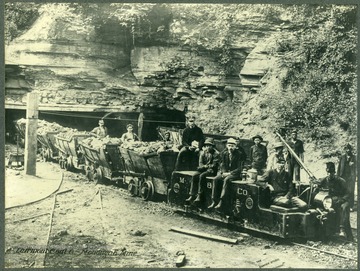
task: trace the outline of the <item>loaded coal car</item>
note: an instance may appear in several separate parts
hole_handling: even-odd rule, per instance
[[[58,133],[63,132],[67,129],[55,122],[50,122],[43,120],[38,120],[37,127],[37,148],[44,161],[57,160],[59,155],[58,150],[55,145],[56,143],[55,137]],[[26,123],[26,119],[22,118],[15,121],[14,122],[17,133],[20,137],[20,145],[24,145],[25,141]]]
[[[79,148],[80,152],[84,155],[85,161],[85,169],[86,175],[88,179],[97,182],[102,182],[108,180],[117,182],[122,181],[122,173],[124,169],[124,162],[121,156],[119,148],[121,141],[119,138],[112,138],[108,137],[102,138],[90,137],[86,138],[79,143]]]
[[[270,192],[258,184],[256,174],[250,170],[246,170],[238,180],[230,182],[229,193],[221,209],[209,209],[207,208],[212,202],[211,196],[214,177],[207,177],[205,190],[201,202],[188,202],[187,199],[190,191],[191,179],[199,173],[196,171],[182,171],[174,172],[168,191],[168,202],[176,209],[212,220],[220,221],[237,227],[259,232],[283,238],[297,238],[314,239],[332,235],[334,234],[336,227],[336,215],[332,206],[332,202],[326,191],[315,192],[311,183],[300,185],[298,191],[298,197],[307,203],[308,207],[306,211],[299,211],[299,209],[282,207],[270,204]]]
[[[40,146],[39,151],[44,161],[57,161],[59,158],[59,151],[56,147],[56,141],[55,136],[62,132],[66,131],[67,128],[62,126],[55,122],[51,123],[43,120],[39,120],[38,124],[37,135],[37,140]]]
[[[86,138],[90,137],[92,135],[88,132],[81,132],[73,129],[69,129],[65,131],[67,132],[62,132],[56,135],[55,136],[56,147],[59,152],[59,164],[61,168],[69,171],[77,169],[85,171],[85,158],[79,147],[80,142]]]
[[[128,186],[129,193],[134,196],[140,196],[145,200],[152,200],[158,195],[166,197],[168,184],[176,162],[177,152],[170,149],[164,151],[162,142],[133,142],[126,145],[122,145],[119,149],[124,162],[124,168],[123,175],[124,181]]]

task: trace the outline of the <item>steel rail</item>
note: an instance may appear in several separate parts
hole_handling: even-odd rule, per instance
[[[291,242],[291,244],[305,248],[313,250],[327,254],[343,258],[348,259],[353,261],[357,261],[359,259],[347,256],[332,252],[320,249],[305,245],[294,242]]]

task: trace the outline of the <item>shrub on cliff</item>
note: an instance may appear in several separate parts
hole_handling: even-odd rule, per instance
[[[295,29],[290,36],[288,32],[283,32],[278,41],[277,53],[281,53],[281,65],[287,72],[281,79],[283,89],[268,101],[274,109],[279,114],[278,125],[286,123],[290,127],[302,128],[311,140],[317,142],[319,146],[332,146],[328,148],[339,147],[346,142],[337,142],[341,133],[344,141],[356,139],[356,115],[357,109],[356,100],[357,94],[356,37],[356,8],[351,6],[308,6],[301,6],[296,13],[296,18],[293,22]],[[317,15],[309,17],[309,12]],[[332,152],[329,148],[326,152]]]
[[[18,36],[26,30],[31,27],[32,23],[35,21],[39,14],[38,10],[39,4],[31,3],[27,3],[5,2],[4,23],[4,37],[6,44]]]

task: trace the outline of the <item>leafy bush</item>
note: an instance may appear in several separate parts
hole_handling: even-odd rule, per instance
[[[21,34],[21,33],[29,28],[39,15],[38,8],[40,4],[30,3],[5,2],[5,9],[4,16],[5,14],[4,23],[5,21],[4,28],[4,36],[5,42],[9,42]]]
[[[356,103],[357,92],[356,59],[356,29],[355,20],[356,8],[352,6],[307,6],[302,5],[301,9],[297,8],[295,24],[297,28],[290,37],[285,31],[280,37],[278,43],[277,53],[281,53],[281,68],[287,70],[286,75],[281,78],[282,86],[282,91],[276,94],[270,101],[275,111],[280,112],[281,119],[276,122],[285,121],[291,127],[301,127],[310,138],[320,144],[326,143],[332,145],[337,136],[330,128],[338,124],[343,133],[347,134],[348,138],[356,136],[356,114],[357,110]],[[316,13],[316,16],[308,17],[309,13]]]

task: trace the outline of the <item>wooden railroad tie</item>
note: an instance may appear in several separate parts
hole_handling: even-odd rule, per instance
[[[238,240],[236,239],[232,239],[220,236],[204,233],[202,232],[198,232],[190,230],[183,229],[178,227],[171,227],[170,230],[176,232],[190,235],[207,239],[215,241],[223,242],[233,244],[237,244],[238,242]]]

